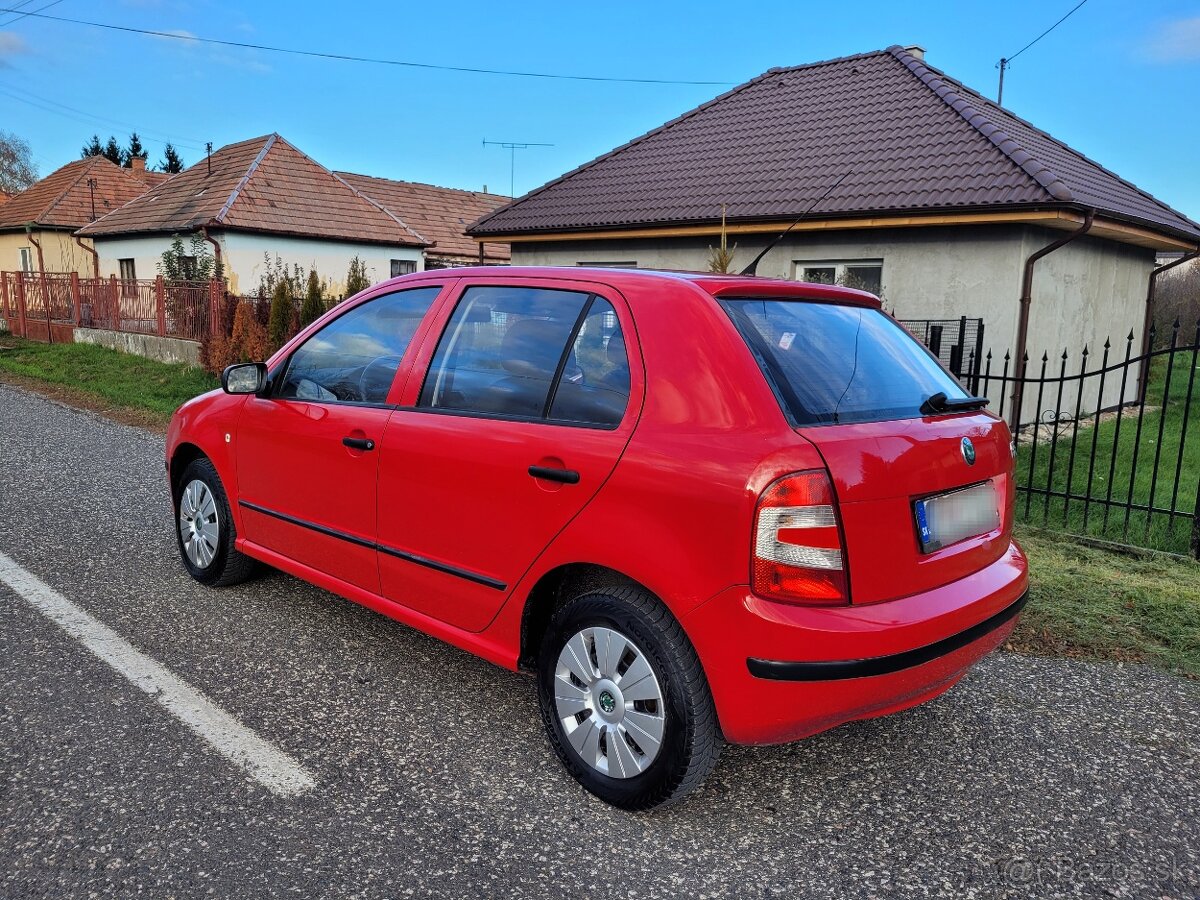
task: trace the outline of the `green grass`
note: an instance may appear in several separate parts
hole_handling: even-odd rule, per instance
[[[152,422],[165,423],[176,408],[187,399],[218,386],[219,380],[196,367],[160,362],[88,344],[44,344],[7,336],[0,339],[0,377],[5,374],[29,381],[31,387],[50,386],[59,388],[72,399],[87,401],[84,405],[115,408],[141,413]]]
[[[1185,429],[1189,369],[1198,362],[1190,351],[1176,353],[1169,394],[1164,405],[1167,357],[1157,357],[1152,366],[1146,403],[1155,408],[1144,413],[1139,437],[1137,411],[1123,413],[1119,428],[1116,420],[1104,421],[1096,429],[1089,418],[1080,422],[1077,437],[1070,426],[1060,430],[1054,449],[1051,470],[1051,440],[1039,438],[1035,452],[1032,443],[1021,443],[1018,453],[1017,482],[1021,487],[1030,484],[1030,467],[1033,462],[1033,487],[1045,487],[1101,500],[1106,498],[1175,509],[1184,516],[1132,511],[1110,507],[1106,518],[1104,506],[1079,500],[1018,495],[1017,510],[1018,521],[1112,541],[1180,553],[1189,552],[1192,520],[1200,477],[1200,372],[1196,377]],[[1094,458],[1091,487],[1088,492],[1088,477]],[[1095,391],[1093,379],[1084,390]]]
[[[1200,563],[1152,554],[1130,555],[1082,545],[1049,533],[1019,528],[1017,537],[1030,558],[1031,598],[1010,642],[1018,652],[1150,663],[1192,678],[1200,677]]]

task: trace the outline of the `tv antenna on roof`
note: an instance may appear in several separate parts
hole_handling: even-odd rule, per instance
[[[496,146],[510,150],[510,197],[515,198],[515,152],[519,149],[523,150],[533,147],[551,147],[556,145],[549,143],[525,142],[492,141],[482,140],[483,146]]]

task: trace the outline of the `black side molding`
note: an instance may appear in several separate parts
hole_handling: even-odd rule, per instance
[[[889,674],[926,663],[951,653],[975,641],[1000,628],[1019,614],[1028,600],[1028,590],[1017,600],[1000,612],[964,631],[926,646],[892,655],[853,660],[831,661],[776,661],[751,658],[747,660],[749,671],[755,677],[772,680],[793,681],[815,681],[840,680]]]
[[[508,588],[505,583],[494,578],[445,564],[394,548],[383,545],[340,531],[320,525],[243,500],[238,500],[240,506],[293,525],[311,530],[321,534],[398,558],[408,562],[464,579],[500,591],[504,591]]]

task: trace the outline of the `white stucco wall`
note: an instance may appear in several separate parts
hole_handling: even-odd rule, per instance
[[[390,259],[413,260],[418,272],[424,268],[423,254],[419,248],[333,241],[228,231],[211,233],[220,245],[226,274],[233,292],[247,293],[256,289],[265,270],[264,254],[268,254],[272,261],[278,256],[289,269],[298,264],[305,273],[315,267],[319,277],[327,279],[334,294],[341,294],[351,258],[357,255],[365,262],[369,278],[374,283],[390,278]],[[172,238],[169,234],[127,238],[96,237],[95,245],[100,257],[101,275],[119,275],[119,259],[134,258],[137,278],[152,278],[157,275],[162,253],[170,247]],[[185,247],[190,243],[190,236],[185,236]]]

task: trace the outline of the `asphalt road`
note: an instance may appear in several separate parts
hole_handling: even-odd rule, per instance
[[[211,592],[189,581],[177,559],[163,477],[161,438],[0,385],[0,550],[302,765],[316,787],[290,798],[265,790],[5,584],[0,588],[0,896],[16,898],[106,896],[400,897],[407,896],[701,897],[1082,896],[1193,897],[1200,894],[1200,687],[1147,669],[992,655],[947,695],[921,708],[775,749],[728,748],[705,788],[680,805],[648,816],[621,813],[588,796],[558,767],[543,737],[531,679],[492,666],[278,572],[237,588]]]

